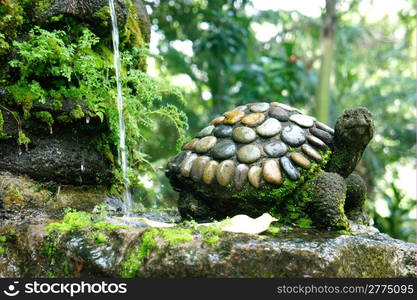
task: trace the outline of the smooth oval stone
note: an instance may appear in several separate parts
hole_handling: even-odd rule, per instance
[[[302,154],[298,152],[292,152],[290,155],[291,160],[301,167],[305,169],[309,169],[311,166],[311,162]]]
[[[234,184],[237,189],[241,190],[246,183],[248,179],[248,177],[249,167],[245,164],[239,164],[236,168],[234,178]]]
[[[198,182],[201,180],[206,164],[210,161],[210,157],[206,156],[199,156],[198,158],[194,160],[190,173],[190,177],[193,181]]]
[[[187,155],[187,156],[183,161],[180,167],[180,171],[181,175],[185,177],[189,177],[190,173],[193,163],[197,158],[198,157],[197,154],[193,153],[189,154],[191,155]]]
[[[288,121],[290,114],[288,111],[280,107],[271,107],[270,111],[269,112],[269,116],[277,119],[280,121],[284,121],[282,122]]]
[[[328,132],[333,135],[334,135],[334,129],[323,123],[318,121],[315,122],[315,123],[318,128]]]
[[[280,162],[281,166],[290,179],[294,180],[298,180],[300,178],[300,174],[298,171],[291,162],[289,158],[284,156],[280,158]]]
[[[217,125],[223,122],[225,118],[224,116],[220,116],[214,119],[209,123],[212,125]]]
[[[258,146],[254,145],[245,145],[239,149],[237,153],[237,157],[240,162],[246,163],[250,163],[254,162],[260,158],[261,156],[261,151],[260,151]]]
[[[236,147],[232,140],[223,140],[218,143],[217,143],[212,152],[212,154],[214,158],[222,160],[227,159],[233,156],[236,152]]]
[[[266,112],[270,107],[269,103],[263,102],[261,103],[257,103],[250,105],[250,111],[255,112]]]
[[[219,164],[217,161],[212,160],[208,162],[205,167],[202,178],[204,183],[207,184],[211,184],[214,178]]]
[[[244,112],[239,110],[234,110],[236,111],[232,111],[225,114],[225,118],[223,122],[225,124],[234,124],[241,120],[245,115],[245,113]]]
[[[306,138],[305,135],[304,130],[298,126],[293,124],[284,128],[281,135],[282,140],[286,143],[292,146],[298,146],[304,143]]]
[[[208,136],[199,140],[196,144],[194,148],[194,150],[198,153],[205,153],[212,149],[215,145],[217,141],[217,138],[213,136]]]
[[[326,150],[327,148],[327,146],[323,141],[316,137],[312,135],[309,135],[307,138],[308,141],[315,146],[323,150]]]
[[[219,138],[230,137],[232,134],[233,129],[231,126],[227,125],[220,125],[216,127],[213,132],[214,136],[215,136]]]
[[[251,126],[255,126],[259,125],[264,122],[265,118],[265,115],[262,113],[251,113],[242,118],[241,122],[245,125]]]
[[[239,106],[233,109],[232,111],[240,110],[241,111],[245,111],[247,109],[247,105],[242,105],[240,106]]]
[[[288,111],[294,111],[297,109],[295,108],[294,108],[288,105],[282,103],[278,103],[278,106]]]
[[[269,118],[261,125],[256,128],[257,133],[262,136],[266,137],[270,137],[275,135],[279,133],[282,127],[280,122],[277,119],[273,118]]]
[[[195,145],[199,140],[200,139],[196,138],[194,139],[193,139],[189,142],[184,145],[182,149],[185,150],[191,150],[193,149]]]
[[[333,136],[329,133],[323,130],[319,129],[315,127],[313,127],[309,129],[311,133],[320,139],[327,144],[332,144],[333,140]]]
[[[281,141],[277,140],[278,141],[272,141],[264,145],[264,151],[271,157],[278,157],[283,155],[287,152],[288,148],[286,144]]]
[[[256,188],[260,188],[261,184],[262,168],[259,166],[252,166],[249,170],[248,175],[248,179],[250,183],[250,184]]]
[[[313,159],[318,162],[320,162],[322,161],[322,157],[319,153],[319,152],[314,149],[314,148],[307,144],[303,144],[301,147],[302,151],[306,154]]]
[[[294,114],[289,117],[289,120],[301,126],[306,127],[312,127],[314,124],[314,120],[312,117],[300,114]]]
[[[222,162],[221,162],[217,168],[216,173],[216,178],[218,183],[222,186],[227,186],[232,180],[234,176],[235,168],[234,162],[231,160],[226,160]]]
[[[256,132],[252,129],[248,127],[242,126],[240,127],[238,127],[234,128],[233,133],[233,138],[236,142],[243,143],[249,143],[253,141],[257,138]]]
[[[183,161],[184,160],[186,156],[191,154],[191,151],[182,151],[176,156],[175,157],[170,163],[170,169],[174,171],[174,172],[178,172],[180,170],[180,166]]]
[[[200,137],[204,137],[212,134],[212,133],[215,128],[215,127],[216,126],[210,125],[206,127],[199,132],[197,136]]]
[[[269,159],[271,160],[266,160],[263,167],[263,177],[265,181],[271,184],[275,185],[279,185],[282,183],[283,179],[280,169],[279,165],[275,160]]]

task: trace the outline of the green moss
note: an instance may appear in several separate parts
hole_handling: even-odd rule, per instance
[[[277,225],[273,224],[275,225],[270,225],[267,231],[267,232],[272,234],[276,234],[280,232],[280,227],[281,226]]]
[[[85,115],[85,114],[81,106],[82,105],[77,104],[71,111],[70,114],[71,118],[77,120],[75,119],[80,119],[84,117]]]
[[[98,230],[107,231],[111,231],[119,229],[126,229],[130,227],[123,225],[118,225],[112,224],[108,222],[104,221],[101,221],[94,224],[93,224],[92,228]]]
[[[47,124],[49,130],[51,134],[53,133],[52,128],[53,123],[54,125],[54,119],[51,114],[50,112],[44,111],[39,111],[41,112],[37,112],[33,113],[33,117],[37,118],[38,119],[46,124]]]
[[[17,142],[18,142],[19,145],[24,145],[26,150],[27,151],[28,151],[28,147],[30,143],[30,139],[21,131],[19,131],[18,138]]]
[[[0,236],[0,255],[3,255],[5,253],[5,249],[4,247],[7,240],[6,236]]]
[[[193,232],[192,230],[188,228],[175,227],[173,228],[163,228],[159,229],[159,232],[164,240],[168,242],[168,243],[175,244],[191,241],[193,240]]]
[[[70,231],[76,230],[80,230],[89,227],[92,223],[92,218],[90,214],[86,212],[81,211],[77,212],[70,212],[66,214],[61,222],[51,223],[43,229],[50,232],[64,233]]]
[[[147,230],[143,233],[141,238],[138,244],[127,256],[127,257],[121,264],[120,276],[123,278],[130,278],[134,277],[139,269],[143,263],[144,259],[148,257],[153,250],[158,249],[155,239],[159,232],[156,228],[152,228]]]
[[[107,242],[107,237],[104,233],[100,232],[94,232],[93,234],[93,238],[95,242],[95,243],[99,244]]]

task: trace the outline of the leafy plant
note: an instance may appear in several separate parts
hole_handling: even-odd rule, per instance
[[[113,67],[113,54],[101,43],[99,38],[86,27],[80,25],[68,32],[60,30],[47,30],[36,27],[29,32],[27,40],[12,42],[18,56],[8,63],[17,71],[18,78],[15,82],[11,82],[6,88],[13,98],[13,103],[0,103],[5,106],[21,106],[23,113],[21,119],[35,118],[45,123],[52,134],[53,125],[57,123],[69,122],[86,117],[98,118],[107,125],[110,133],[94,139],[98,149],[113,162],[111,151],[119,146],[119,131],[118,112],[116,102],[116,82]],[[138,181],[139,172],[146,169],[147,155],[143,150],[143,144],[147,141],[142,131],[152,127],[153,120],[157,118],[171,122],[178,135],[178,145],[182,144],[187,126],[187,116],[175,106],[167,102],[171,98],[175,98],[177,102],[183,103],[183,97],[180,90],[171,87],[166,84],[151,77],[137,67],[146,54],[143,50],[134,47],[122,53],[122,80],[124,100],[124,109],[123,114],[126,125],[126,140],[129,153],[130,177],[133,184]],[[53,101],[53,107],[59,109],[67,99],[77,99],[77,103],[69,114],[61,114],[34,110],[35,104],[43,104]],[[30,141],[24,133],[20,131],[18,141],[28,147]],[[115,180],[122,182],[119,167],[114,165]]]

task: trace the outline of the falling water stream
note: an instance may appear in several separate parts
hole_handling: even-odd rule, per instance
[[[119,33],[117,21],[117,16],[114,4],[114,0],[109,0],[109,4],[111,16],[112,24],[112,36],[113,42],[114,62],[114,66],[116,75],[117,87],[117,104],[119,116],[119,163],[122,168],[124,184],[124,215],[129,218],[132,212],[133,204],[132,196],[129,189],[130,184],[127,171],[128,171],[127,151],[125,138],[125,123],[123,113],[123,98],[121,80],[120,73],[121,67],[119,47]]]

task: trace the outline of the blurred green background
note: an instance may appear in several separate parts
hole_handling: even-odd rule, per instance
[[[215,116],[241,104],[260,101],[278,101],[292,105],[333,126],[337,117],[346,108],[365,106],[373,112],[376,124],[376,133],[357,170],[366,180],[369,190],[368,210],[374,218],[376,227],[394,237],[408,241],[416,241],[416,91],[415,56],[416,12],[415,1],[401,0],[392,1],[352,0],[295,0],[289,1],[245,0],[146,0],[147,8],[150,13],[153,31],[148,62],[150,75],[162,78],[183,90],[187,104],[175,103],[188,115],[190,136],[196,133]],[[143,134],[148,138],[143,150],[147,154],[155,169],[140,177],[141,187],[135,199],[149,208],[175,207],[176,197],[163,173],[167,159],[175,153],[176,135],[172,127],[161,120],[154,120],[154,126]]]

